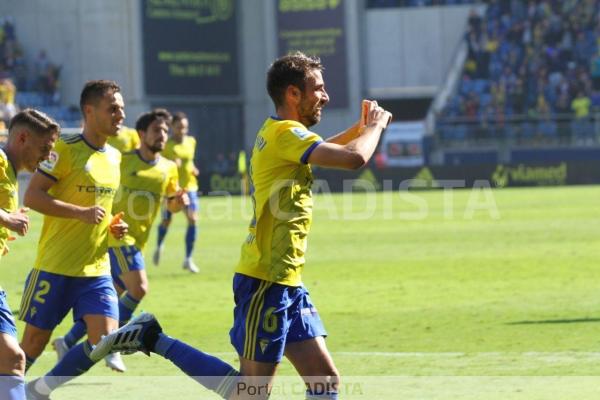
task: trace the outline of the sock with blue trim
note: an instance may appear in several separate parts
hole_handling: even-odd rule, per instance
[[[31,357],[27,355],[26,354],[26,360],[25,371],[26,373],[35,362],[36,360],[36,358]]]
[[[25,391],[24,378],[21,376],[10,375],[6,375],[0,374],[0,399],[13,400],[26,400]]]
[[[167,233],[168,230],[169,229],[161,224],[160,224],[158,228],[158,241],[157,243],[158,247],[161,247]]]
[[[64,341],[68,348],[72,348],[76,344],[84,337],[87,331],[86,325],[83,320],[77,320],[67,334],[63,337]]]
[[[131,318],[133,313],[141,301],[134,298],[126,291],[119,299],[119,322],[121,326],[128,322]]]
[[[186,258],[187,258],[191,257],[193,250],[196,238],[197,229],[195,224],[190,224],[187,228],[185,239],[186,247]]]
[[[338,398],[338,392],[336,391],[314,390],[316,391],[308,390],[306,392],[306,400],[337,400]]]
[[[153,351],[171,361],[185,373],[207,388],[214,391],[224,398],[228,398],[235,386],[238,380],[239,372],[229,365],[221,360],[215,357],[202,352],[176,339],[160,333],[154,347]]]
[[[94,363],[89,357],[92,346],[87,340],[70,349],[61,361],[58,362],[53,369],[36,383],[35,389],[44,395],[49,395],[49,393],[42,393],[47,386],[50,391],[84,373],[92,367]]]

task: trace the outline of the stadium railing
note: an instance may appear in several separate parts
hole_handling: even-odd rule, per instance
[[[499,118],[480,117],[476,118],[458,117],[452,117],[438,118],[434,135],[436,147],[440,148],[472,147],[496,145],[511,146],[554,146],[558,145],[567,146],[600,145],[600,113],[596,112],[586,118],[576,119],[570,114],[560,114],[536,117],[522,115]]]

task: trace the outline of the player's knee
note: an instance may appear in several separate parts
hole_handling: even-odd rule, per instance
[[[136,285],[129,290],[128,291],[132,297],[133,297],[138,300],[140,300],[147,295],[148,291],[149,291],[149,287],[147,282],[143,282],[138,285]]]
[[[24,376],[25,372],[26,361],[26,357],[24,351],[19,347],[17,347],[14,354],[13,358],[14,366],[14,373],[17,375]]]

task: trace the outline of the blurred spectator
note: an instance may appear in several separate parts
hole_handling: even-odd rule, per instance
[[[584,94],[583,90],[579,90],[575,99],[571,103],[571,109],[573,110],[575,118],[572,124],[572,129],[577,143],[582,144],[586,144],[591,137],[591,127],[589,122],[589,118],[591,102],[590,98]]]
[[[230,164],[228,159],[226,159],[223,153],[218,153],[216,159],[213,163],[211,168],[213,172],[219,174],[224,175],[230,172],[232,168]]]
[[[16,88],[12,81],[8,78],[0,79],[0,117],[3,121],[8,122],[17,112],[17,110],[15,102]]]
[[[60,67],[51,63],[48,58],[45,50],[41,50],[35,62],[36,85],[35,89],[50,95],[55,104],[59,102],[59,83]]]
[[[544,141],[552,140],[557,139],[557,125],[552,117],[550,108],[544,96],[538,96],[538,101],[536,109],[538,121],[537,131],[539,140]]]
[[[599,51],[593,59],[592,57],[591,64],[591,74],[593,85],[593,90],[596,91],[600,91],[600,53]]]

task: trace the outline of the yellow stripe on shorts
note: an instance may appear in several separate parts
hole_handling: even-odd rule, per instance
[[[251,360],[254,360],[256,344],[256,339],[258,327],[258,323],[260,319],[260,312],[264,303],[264,292],[271,286],[271,282],[265,281],[261,281],[257,290],[252,297],[249,308],[246,320],[246,325],[244,353],[244,358]]]
[[[129,266],[123,253],[121,247],[115,247],[113,249],[117,258],[117,263],[118,261],[120,271],[122,272],[118,275],[120,275],[129,271]]]
[[[23,321],[25,317],[28,310],[34,293],[37,286],[37,283],[40,272],[40,270],[36,269],[32,269],[32,270],[28,284],[24,292],[22,297],[21,302],[19,313],[19,319]]]

